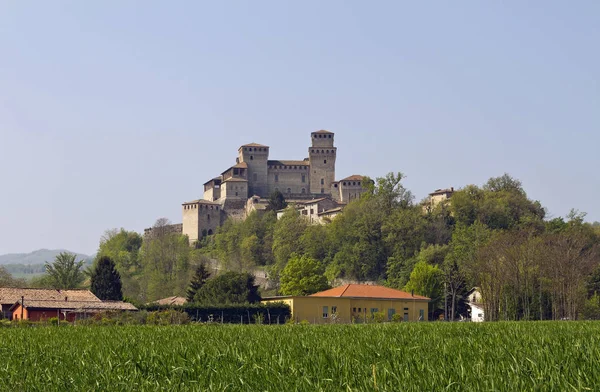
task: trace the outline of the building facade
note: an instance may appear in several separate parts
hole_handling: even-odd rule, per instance
[[[209,180],[203,184],[203,198],[182,204],[183,222],[181,232],[189,237],[191,243],[211,234],[228,218],[242,219],[252,210],[263,210],[270,195],[275,191],[280,191],[288,202],[304,202],[314,199],[329,199],[335,211],[316,210],[314,219],[321,221],[326,215],[329,220],[339,214],[345,204],[359,197],[365,190],[363,176],[355,175],[336,181],[335,177],[337,150],[334,144],[335,134],[325,129],[310,133],[311,142],[308,151],[308,157],[300,160],[270,160],[270,146],[256,143],[245,144],[239,147],[235,164],[223,171],[220,175]],[[321,218],[317,215],[326,212]]]
[[[299,322],[304,320],[316,324],[323,324],[335,322],[344,323],[356,322],[365,323],[373,322],[378,314],[383,314],[383,319],[387,321],[394,319],[394,315],[398,314],[400,319],[404,321],[428,321],[428,306],[429,298],[412,294],[382,286],[359,284],[349,284],[307,296],[291,296],[265,297],[262,302],[284,302],[290,306],[294,321]]]

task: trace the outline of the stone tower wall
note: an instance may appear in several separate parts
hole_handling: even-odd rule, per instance
[[[248,146],[241,146],[238,152],[239,154],[238,158],[239,162],[245,162],[248,166],[248,195],[257,195],[263,197],[268,197],[268,182],[267,163],[269,152],[269,148],[265,146],[260,147]]]

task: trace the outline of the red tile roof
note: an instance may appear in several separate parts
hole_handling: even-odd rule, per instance
[[[360,175],[352,175],[350,176],[345,178],[339,181],[358,181],[363,180],[364,176]]]
[[[402,291],[382,286],[376,285],[352,284],[346,284],[348,285],[341,286],[320,292],[310,295],[313,297],[343,297],[366,298],[391,299],[404,299],[431,300],[427,297],[416,295]]]
[[[8,288],[2,287],[0,290],[0,304],[7,305],[11,305],[18,301],[20,301],[23,296],[25,301],[40,300],[64,301],[66,296],[69,300],[76,301],[93,301],[100,302],[100,299],[95,296],[91,291],[83,289],[69,289],[65,290],[49,289],[25,288]]]

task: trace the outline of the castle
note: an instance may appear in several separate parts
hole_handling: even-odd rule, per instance
[[[300,204],[323,198],[332,200],[329,206],[338,210],[350,201],[359,197],[364,191],[362,184],[363,176],[355,175],[335,181],[335,166],[337,149],[334,145],[334,133],[324,130],[311,132],[311,144],[308,150],[308,157],[301,160],[269,160],[269,146],[255,143],[246,144],[239,147],[235,164],[224,171],[218,176],[204,183],[203,198],[182,204],[183,222],[181,232],[188,236],[191,243],[213,233],[227,218],[242,219],[250,211],[264,209],[272,192],[279,191],[284,195],[286,201]],[[314,211],[310,209],[311,213],[324,213],[327,211]]]

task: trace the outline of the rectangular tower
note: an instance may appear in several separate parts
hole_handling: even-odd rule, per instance
[[[247,192],[248,197],[255,195],[262,197],[269,197],[268,192],[267,163],[269,152],[269,147],[267,146],[255,143],[244,145],[238,149],[238,159],[239,163],[245,162],[248,166],[247,179],[248,183]]]
[[[335,171],[336,147],[334,147],[334,133],[325,130],[322,130],[311,133],[311,147],[309,147],[310,175],[310,192],[314,194],[331,194],[331,187],[335,180]]]

